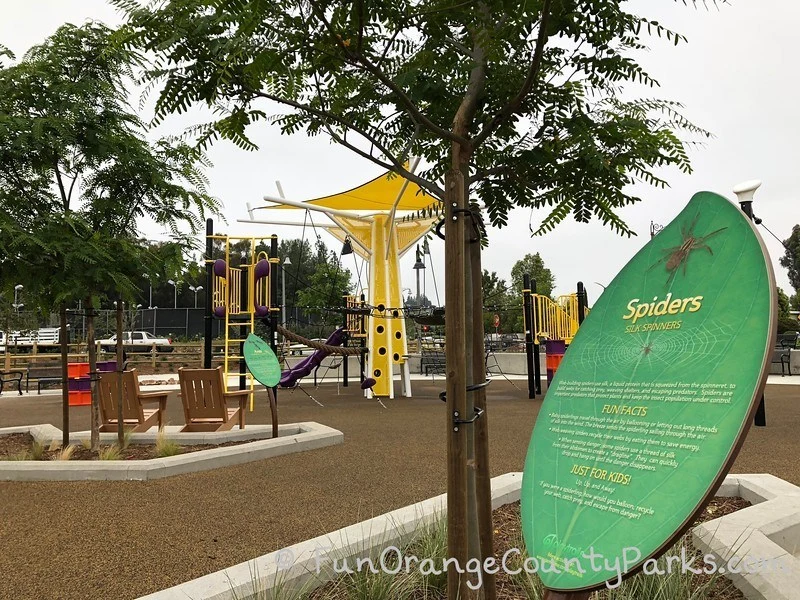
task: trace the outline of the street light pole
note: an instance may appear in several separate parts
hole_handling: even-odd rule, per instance
[[[174,308],[177,308],[177,289],[178,283],[181,283],[170,279],[168,282],[169,284],[173,285],[174,289]]]
[[[194,292],[194,308],[197,308],[197,293],[205,288],[202,287],[204,286],[199,286],[195,287],[190,285],[189,289]]]
[[[420,286],[420,272],[426,268],[425,264],[422,260],[422,256],[418,245],[416,249],[416,262],[413,268],[416,273],[416,302],[419,307],[421,305]]]

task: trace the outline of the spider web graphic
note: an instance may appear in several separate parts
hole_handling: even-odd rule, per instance
[[[728,352],[724,342],[737,332],[737,328],[729,324],[705,321],[701,324],[686,329],[639,332],[628,334],[623,337],[611,337],[607,336],[597,340],[592,340],[578,348],[570,349],[579,351],[577,356],[571,356],[571,360],[579,361],[583,365],[602,369],[604,379],[620,379],[628,380],[639,366],[646,364],[652,368],[660,368],[677,373],[701,359],[713,364]]]

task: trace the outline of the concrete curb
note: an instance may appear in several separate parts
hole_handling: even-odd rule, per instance
[[[272,425],[246,425],[245,429],[239,429],[238,425],[229,431],[221,432],[181,432],[182,426],[168,426],[162,428],[170,440],[180,445],[217,445],[236,441],[272,439]],[[130,434],[130,444],[155,444],[159,434],[155,427],[146,432]],[[300,434],[302,431],[299,423],[278,425],[278,435],[281,437]],[[70,443],[78,444],[85,440],[90,438],[90,431],[70,432]],[[104,432],[99,434],[101,443],[114,444],[117,439],[117,432]],[[60,441],[61,430],[53,427],[59,433],[56,439]],[[1,435],[4,430],[0,430]]]
[[[800,600],[800,488],[769,474],[729,475],[716,495],[737,496],[752,502],[752,506],[697,526],[692,533],[693,542],[700,551],[713,556],[718,566],[729,565],[742,572],[736,573],[727,568],[725,574],[748,599],[769,600]]]
[[[340,562],[347,558],[352,568],[357,558],[370,557],[377,558],[386,547],[405,545],[421,527],[431,524],[446,514],[446,493],[336,531],[262,556],[257,558],[158,592],[142,597],[141,600],[240,600],[273,597],[272,593],[279,590],[283,593],[301,589],[305,586],[317,586],[335,577],[330,566],[334,557]],[[494,508],[519,500],[523,473],[509,473],[492,479],[492,504]]]
[[[344,439],[342,432],[315,422],[305,422],[282,426],[283,430],[279,429],[279,438],[261,440],[236,446],[209,449],[170,457],[136,461],[0,461],[0,481],[134,480],[143,481],[237,465],[282,455],[305,451],[343,443]],[[20,427],[0,428],[0,435],[15,433],[30,433],[38,442],[47,443],[54,439],[61,440],[62,431],[50,425],[34,425]],[[217,443],[239,438],[250,438],[249,429],[231,432],[192,434],[196,437],[219,436]],[[135,434],[135,436],[153,435],[153,442],[156,434]],[[183,442],[191,444],[208,442]],[[264,431],[255,433],[260,437]]]

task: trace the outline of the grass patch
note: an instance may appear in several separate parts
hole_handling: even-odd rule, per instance
[[[447,549],[447,531],[445,519],[438,519],[432,524],[423,528],[419,536],[409,546],[405,554],[419,557],[432,559],[434,566],[439,570],[448,556]],[[415,588],[421,590],[424,598],[446,598],[447,584],[447,572],[436,573],[428,570],[424,573],[422,568],[415,569],[410,574],[414,582]]]
[[[98,460],[121,460],[122,456],[122,452],[120,448],[116,444],[110,446],[102,447],[98,452]]]
[[[157,435],[155,446],[156,455],[158,458],[162,458],[181,454],[183,450],[180,445],[166,436],[166,433],[162,428]]]
[[[30,459],[39,461],[45,459],[46,454],[46,450],[45,445],[37,441],[34,441],[31,446],[30,455]]]
[[[32,460],[29,451],[23,451],[5,456],[2,460],[13,461],[25,461]]]
[[[64,448],[58,451],[51,455],[51,460],[64,461],[70,460],[76,449],[76,446],[72,445],[69,445]]]

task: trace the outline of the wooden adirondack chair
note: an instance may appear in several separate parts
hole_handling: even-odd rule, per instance
[[[241,430],[245,427],[245,404],[251,392],[250,390],[241,390],[225,392],[222,367],[214,369],[196,369],[180,368],[178,372],[186,424],[181,431],[229,431],[237,422]],[[238,408],[228,408],[228,401],[238,400]]]
[[[138,379],[135,370],[124,371],[122,377],[122,387],[123,427],[132,428],[134,432],[141,432],[146,431],[155,425],[160,429],[163,425],[163,416],[166,409],[166,403],[168,392],[160,392],[140,393]],[[117,431],[118,423],[117,401],[119,388],[119,377],[117,372],[100,373],[99,390],[101,415],[102,421],[100,432],[106,432]],[[143,408],[142,402],[149,402],[158,401],[158,408]]]

